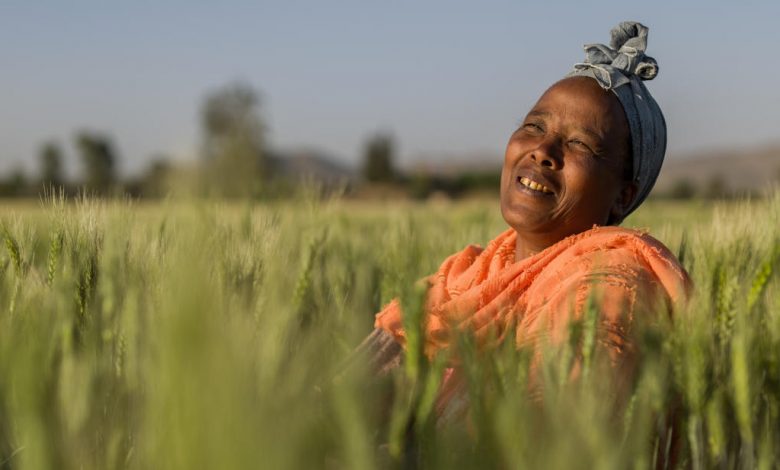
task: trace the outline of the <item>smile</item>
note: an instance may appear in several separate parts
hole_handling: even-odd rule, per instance
[[[553,192],[549,188],[544,185],[534,181],[526,177],[518,177],[518,182],[524,186],[534,191],[540,192],[546,194],[550,194]]]

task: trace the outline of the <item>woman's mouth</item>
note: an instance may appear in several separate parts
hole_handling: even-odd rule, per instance
[[[529,178],[521,176],[517,176],[517,182],[519,183],[524,187],[536,192],[543,194],[551,194],[554,192],[546,186]]]

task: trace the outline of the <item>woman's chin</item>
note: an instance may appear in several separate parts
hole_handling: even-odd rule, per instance
[[[535,233],[547,231],[553,225],[548,217],[550,213],[549,211],[544,211],[525,205],[513,204],[515,205],[507,206],[502,205],[502,215],[507,224],[519,232]]]
[[[501,204],[502,213],[507,221],[511,220],[524,225],[529,224],[535,225],[549,220],[551,215],[555,212],[555,198],[553,194],[547,194],[525,188],[520,190],[513,189],[507,197],[502,197]]]

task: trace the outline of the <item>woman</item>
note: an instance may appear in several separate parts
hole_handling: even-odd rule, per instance
[[[623,22],[613,29],[611,45],[586,45],[587,59],[544,93],[508,141],[502,173],[500,194],[502,215],[510,228],[482,249],[472,245],[446,259],[438,271],[427,279],[429,287],[425,308],[425,353],[430,357],[450,347],[456,333],[473,332],[480,346],[489,347],[513,329],[518,345],[538,346],[542,338],[555,344],[564,341],[571,319],[580,317],[589,298],[594,299],[599,313],[598,340],[609,352],[616,370],[629,376],[632,350],[628,336],[636,316],[654,313],[683,301],[691,285],[688,276],[673,255],[658,241],[644,233],[616,226],[647,197],[659,173],[666,146],[666,128],[662,113],[642,81],[654,78],[658,70],[655,60],[645,55],[647,27],[635,22]],[[375,330],[358,349],[371,356],[371,365],[382,374],[400,362],[406,339],[399,302],[395,299],[376,316]],[[443,413],[459,390],[456,367],[449,370],[440,394],[439,413]]]

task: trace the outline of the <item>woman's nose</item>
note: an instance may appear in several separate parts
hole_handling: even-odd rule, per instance
[[[554,170],[561,169],[561,151],[559,145],[558,145],[550,140],[545,140],[531,153],[531,157],[538,165]]]

